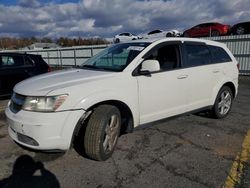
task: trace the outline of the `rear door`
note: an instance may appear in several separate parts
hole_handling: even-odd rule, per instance
[[[198,25],[194,27],[190,30],[191,32],[191,37],[195,37],[200,35],[201,27],[201,25]]]
[[[130,34],[128,33],[124,33],[120,34],[120,41],[123,41],[121,42],[126,41],[130,40],[130,36],[129,38]]]
[[[186,96],[187,94],[187,107],[188,111],[190,111],[201,108],[211,105],[211,100],[214,87],[218,81],[221,73],[221,70],[212,63],[212,58],[208,46],[203,43],[196,43],[185,42],[183,46],[185,57],[184,64],[184,68],[188,76],[187,81]]]
[[[196,26],[194,30],[193,31],[193,36],[197,37],[204,36],[208,36],[209,34],[209,28],[210,28],[209,24],[201,24],[197,26]]]
[[[202,30],[202,36],[210,36],[212,31],[212,28],[213,24],[207,23],[208,24],[204,24]]]
[[[11,94],[12,92],[13,87],[19,82],[29,77],[32,71],[33,63],[24,61],[23,55],[15,54],[2,54],[0,57],[1,62],[0,71],[0,86],[1,90],[0,91],[0,95],[2,95]]]

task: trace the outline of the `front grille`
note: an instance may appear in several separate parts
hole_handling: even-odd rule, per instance
[[[10,110],[14,113],[18,113],[22,108],[23,104],[24,104],[25,100],[26,97],[22,95],[15,93],[14,92],[11,98],[10,106]]]

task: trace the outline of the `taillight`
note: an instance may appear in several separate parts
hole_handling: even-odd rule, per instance
[[[229,30],[229,26],[224,26],[223,29],[224,33],[227,33]]]
[[[238,62],[237,65],[238,71],[240,67]]]
[[[51,72],[52,71],[50,66],[48,64],[48,72]]]

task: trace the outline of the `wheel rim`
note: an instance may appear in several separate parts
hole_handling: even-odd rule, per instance
[[[221,115],[226,115],[229,111],[231,107],[232,100],[231,95],[229,91],[223,91],[221,94],[220,99],[219,97],[218,110]]]
[[[108,153],[113,150],[114,147],[118,138],[119,130],[119,117],[116,115],[112,115],[109,120],[106,126],[105,131],[103,146],[105,154],[106,153]]]
[[[243,27],[239,27],[239,29],[238,27],[236,33],[239,34],[244,34],[244,28]]]
[[[211,36],[219,36],[219,32],[217,31],[212,31]]]

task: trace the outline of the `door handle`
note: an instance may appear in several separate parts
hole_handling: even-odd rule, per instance
[[[188,77],[188,75],[181,75],[176,78],[180,79],[184,79]]]

